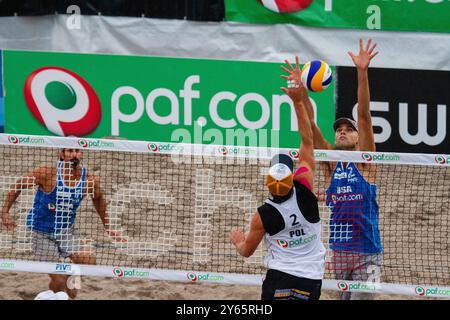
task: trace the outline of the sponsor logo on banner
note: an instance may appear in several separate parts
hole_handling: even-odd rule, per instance
[[[87,140],[83,139],[79,139],[78,141],[78,145],[82,147],[83,148],[88,148],[88,144]]]
[[[327,0],[225,0],[225,20],[234,22],[264,24],[280,24],[284,23],[325,28],[338,28],[376,30],[410,31],[417,32],[437,32],[450,33],[450,27],[448,23],[448,18],[450,11],[447,0],[363,0],[353,1],[349,7],[349,1]]]
[[[148,149],[152,152],[158,152],[158,145],[154,143],[149,143],[148,145]]]
[[[297,159],[299,158],[299,152],[296,150],[291,150],[290,149],[289,154],[292,158]]]
[[[441,297],[443,296],[450,297],[450,288],[429,287],[427,287],[417,286],[416,288],[415,286],[415,292],[418,296],[423,297]]]
[[[349,287],[347,283],[343,281],[342,281],[338,283],[338,289],[342,291],[348,291],[349,289]]]
[[[342,291],[360,291],[358,290],[365,291],[375,291],[379,288],[379,284],[374,283],[362,282],[352,283],[348,283],[344,281],[340,281],[339,283],[338,281],[338,289]]]
[[[19,139],[15,136],[12,135],[8,136],[8,141],[13,144],[17,144],[19,143]]]
[[[93,149],[100,148],[114,148],[115,144],[113,142],[109,142],[98,140],[93,140],[79,139],[78,141],[78,145],[83,148],[95,148]]]
[[[228,150],[227,147],[219,147],[218,150],[219,154],[226,156],[228,154]]]
[[[11,262],[0,262],[0,269],[15,269],[15,263]]]
[[[300,11],[305,9],[311,4],[313,0],[262,0],[258,0],[258,2],[268,9],[274,12],[281,13],[292,13]]]
[[[100,103],[96,93],[89,83],[79,75],[70,70],[58,67],[42,67],[31,72],[29,76],[25,80],[24,93],[25,100],[28,107],[33,116],[52,133],[61,136],[84,136],[94,131],[100,123],[102,111]]]
[[[116,277],[121,278],[133,277],[136,278],[147,278],[150,276],[150,272],[148,271],[144,271],[136,269],[128,269],[118,268],[114,268],[113,271],[113,273]]]
[[[450,162],[450,156],[436,156],[435,158],[435,162],[438,164],[442,165],[449,164]]]
[[[422,297],[425,295],[425,289],[423,287],[417,286],[415,289],[416,294]]]
[[[8,141],[12,144],[29,144],[38,145],[45,144],[45,139],[40,137],[34,137],[28,136],[22,137],[18,137],[14,135],[9,135],[8,137]]]
[[[147,146],[148,150],[152,152],[183,152],[184,148],[185,147],[176,144],[172,144],[168,143],[164,144],[163,143],[159,144],[153,143],[149,143]]]
[[[362,156],[363,160],[364,160],[368,162],[372,161],[373,159],[372,155],[367,153],[363,153]]]
[[[75,136],[81,138],[119,137],[127,140],[158,141],[160,150],[162,143],[198,144],[244,148],[229,150],[228,154],[241,155],[252,153],[246,147],[284,148],[289,149],[297,148],[300,141],[295,113],[291,107],[292,102],[282,93],[272,91],[283,83],[274,67],[278,63],[219,60],[124,56],[47,52],[5,51],[5,70],[12,70],[5,73],[5,88],[25,87],[24,91],[10,90],[5,103],[16,111],[9,116],[5,125],[5,131],[16,134]],[[327,140],[331,140],[333,136],[332,124],[334,120],[334,83],[332,88],[320,93],[311,93],[310,97],[316,105],[321,105],[317,110],[318,124]],[[208,70],[220,70],[213,82]],[[258,74],[264,81],[255,82],[250,74]],[[124,70],[118,78],[116,69]],[[47,67],[36,69],[36,65]],[[248,70],[243,76],[242,69]]]
[[[225,278],[223,276],[219,275],[215,275],[207,273],[208,274],[197,274],[193,272],[189,272],[186,276],[188,280],[193,281],[191,282],[210,281],[223,281]]]
[[[69,264],[56,264],[55,269],[56,272],[63,273],[71,273],[72,271],[72,266]]]
[[[326,158],[328,157],[328,153],[324,151],[314,151],[314,155],[315,159],[321,159]]]
[[[395,152],[414,153],[447,154],[450,149],[450,90],[448,90],[448,80],[450,76],[450,71],[411,70],[370,68],[369,73],[371,95],[370,109],[372,117],[373,130],[377,152]],[[357,120],[357,81],[341,81],[337,87],[337,99],[336,118],[347,117]],[[338,67],[339,79],[352,79],[357,77],[354,68],[344,67]]]
[[[362,153],[362,159],[368,162],[377,161],[398,161],[401,159],[399,155],[393,154],[376,154]]]

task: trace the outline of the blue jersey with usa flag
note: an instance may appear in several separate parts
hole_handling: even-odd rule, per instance
[[[331,181],[326,193],[326,204],[331,209],[329,245],[331,250],[338,250],[351,251],[369,254],[382,253],[382,248],[380,235],[378,224],[379,208],[376,199],[377,195],[377,186],[373,184],[368,183],[359,171],[354,163],[349,163],[345,168],[342,162],[338,162],[333,172]]]
[[[56,234],[71,228],[74,224],[77,210],[85,194],[86,178],[86,170],[83,166],[81,177],[75,187],[67,187],[61,174],[62,162],[58,161],[56,180],[56,184],[54,188],[50,193],[46,193],[42,190],[38,190],[35,196],[33,206],[27,216],[26,222],[28,227],[32,230],[47,233],[52,233]]]

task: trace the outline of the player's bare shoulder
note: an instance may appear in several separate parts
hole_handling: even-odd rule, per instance
[[[38,167],[26,175],[33,178],[34,178],[36,182],[36,184],[41,185],[45,185],[52,184],[56,181],[57,169],[54,167],[50,167],[45,166],[41,167]]]

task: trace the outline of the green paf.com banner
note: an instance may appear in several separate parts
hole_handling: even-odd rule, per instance
[[[135,140],[210,144],[223,145],[298,148],[299,138],[296,116],[289,99],[279,88],[287,84],[281,77],[280,64],[274,63],[126,56],[13,51],[4,51],[5,111],[5,133],[88,137],[99,138],[114,136]],[[317,122],[329,140],[333,141],[332,124],[335,118],[334,101],[334,82],[326,90],[310,95],[317,112]]]
[[[239,22],[264,24],[287,23],[318,27],[364,29],[377,30],[415,31],[426,32],[450,32],[450,0],[445,0],[226,0],[226,20]]]

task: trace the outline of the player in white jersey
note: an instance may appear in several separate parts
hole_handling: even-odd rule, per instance
[[[315,171],[315,165],[312,130],[305,107],[302,101],[303,93],[297,56],[295,69],[290,63],[286,61],[289,69],[283,68],[289,74],[281,76],[288,80],[288,88],[281,88],[293,101],[297,117],[299,132],[302,140],[299,157],[300,161],[299,168],[294,172],[293,160],[288,155],[280,154],[273,157],[270,166],[266,183],[271,195],[252,217],[249,233],[245,234],[241,229],[233,229],[230,234],[230,240],[236,247],[239,254],[245,257],[251,256],[264,238],[267,249],[265,264],[268,270],[262,288],[262,299],[285,299],[316,300],[320,297],[325,265],[325,249],[321,239],[321,227],[317,199],[313,192]]]

